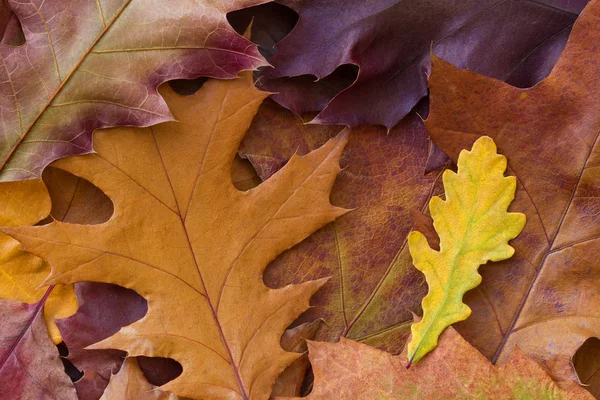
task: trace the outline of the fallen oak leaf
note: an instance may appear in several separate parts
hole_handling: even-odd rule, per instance
[[[513,206],[527,215],[528,223],[523,232],[512,244],[517,251],[514,257],[493,268],[482,267],[483,284],[465,297],[465,301],[473,310],[472,318],[455,326],[469,341],[494,362],[503,362],[516,346],[547,369],[563,385],[572,385],[578,379],[571,360],[576,351],[588,338],[600,335],[599,301],[597,288],[600,283],[598,243],[599,229],[597,210],[600,206],[598,133],[600,129],[600,120],[597,113],[599,72],[595,65],[598,61],[597,38],[600,33],[600,2],[592,0],[583,12],[574,27],[567,46],[549,77],[532,88],[522,89],[457,68],[438,58],[434,58],[432,74],[430,78],[431,110],[426,126],[433,139],[442,150],[455,159],[459,151],[483,135],[491,136],[509,160],[509,172],[518,179],[517,192]]]
[[[67,358],[77,368],[83,372],[83,377],[74,383],[80,400],[96,400],[102,395],[112,373],[118,372],[126,353],[116,350],[84,350],[87,346],[109,337],[121,328],[138,320],[146,314],[147,302],[133,291],[115,285],[85,282],[76,284],[77,301],[81,306],[73,317],[57,321],[63,339],[69,350]],[[53,219],[65,222],[81,224],[99,224],[109,220],[114,210],[112,202],[102,191],[88,181],[60,169],[49,166],[43,171],[43,179],[52,200],[49,222]],[[172,360],[141,357],[139,364],[151,384],[160,385],[173,379],[181,373],[181,366]],[[236,156],[232,168],[232,182],[241,190],[246,190],[260,182],[249,162]]]
[[[524,214],[506,212],[514,197],[517,178],[504,176],[507,163],[505,156],[497,154],[493,139],[483,136],[474,143],[471,151],[462,150],[458,158],[458,172],[447,170],[442,174],[446,200],[434,196],[430,201],[429,206],[435,229],[440,239],[440,251],[433,250],[429,245],[425,236],[420,231],[412,231],[408,237],[408,244],[415,267],[424,273],[430,290],[422,301],[423,319],[411,326],[412,338],[407,347],[409,364],[417,362],[437,345],[439,335],[449,326],[470,317],[471,310],[462,300],[465,293],[481,284],[481,277],[476,270],[489,261],[500,261],[511,257],[515,250],[507,243],[522,231],[526,219]]]
[[[503,400],[526,399],[593,399],[591,395],[581,387],[576,387],[571,391],[564,391],[551,379],[543,369],[518,349],[513,352],[505,366],[494,366],[451,327],[442,333],[438,347],[420,362],[409,369],[405,369],[406,349],[401,355],[396,356],[342,337],[339,343],[315,342],[309,341],[309,356],[315,376],[315,385],[307,400],[329,399],[344,400],[367,399],[405,400],[412,399],[488,399]]]
[[[130,324],[143,317],[147,309],[146,301],[133,291],[115,285],[95,283],[79,283],[75,289],[81,306],[75,315],[69,318],[65,315],[57,322],[69,351],[66,358],[85,374],[74,383],[80,400],[97,399],[102,395],[112,373],[119,370],[126,353],[116,350],[84,350],[85,347],[104,339],[115,333],[122,327]],[[86,180],[49,165],[43,172],[43,179],[52,200],[52,208],[48,222],[53,220],[81,224],[97,224],[105,222],[112,216],[114,210],[112,202],[103,192]],[[176,377],[181,371],[181,366],[171,360],[141,357],[140,365],[152,384],[160,385]],[[232,169],[232,179],[235,186],[241,189],[247,189],[254,186],[260,181],[248,161],[236,156]]]
[[[0,66],[0,97],[2,129],[0,144],[0,181],[39,178],[44,167],[52,161],[69,155],[90,153],[92,149],[92,132],[96,129],[123,125],[147,126],[170,120],[172,116],[156,89],[162,82],[177,78],[194,78],[201,75],[220,78],[233,78],[242,70],[249,70],[266,64],[256,47],[235,32],[227,23],[226,14],[233,10],[259,4],[267,0],[238,0],[219,4],[209,1],[173,0],[167,4],[159,0],[124,0],[108,1],[82,0],[76,7],[68,0],[29,2],[9,0],[9,5],[23,27],[26,43],[19,47],[1,46],[0,56],[4,63]]]
[[[115,214],[106,224],[86,226],[59,222],[37,227],[3,228],[35,253],[48,259],[53,268],[49,282],[95,281],[118,284],[135,290],[148,300],[148,311],[145,317],[89,349],[113,348],[125,350],[132,356],[169,357],[181,363],[183,374],[160,388],[190,398],[268,398],[273,383],[284,368],[300,355],[282,351],[278,342],[284,330],[308,305],[309,298],[323,284],[323,280],[277,289],[267,289],[262,280],[262,270],[271,259],[346,211],[329,204],[329,191],[339,170],[338,159],[346,140],[345,133],[306,156],[294,158],[270,180],[249,191],[241,192],[232,186],[230,167],[238,146],[261,102],[268,94],[253,88],[251,73],[231,81],[209,81],[194,96],[178,97],[166,85],[162,91],[178,121],[143,129],[125,128],[102,131],[95,134],[96,154],[60,160],[55,166],[87,179],[107,194],[114,204]]]
[[[0,365],[0,400],[54,398],[68,400],[77,400],[77,394],[69,378],[65,373],[57,349],[51,341],[42,316],[42,310],[52,290],[51,285],[42,297],[39,302],[29,305],[23,303],[0,299]]]
[[[17,241],[5,234],[0,233],[0,298],[31,304],[38,303],[44,296],[49,288],[41,286],[50,272],[50,267],[41,259],[22,250],[20,245]],[[0,182],[0,226],[34,225],[46,216],[50,210],[50,199],[44,183],[40,179],[23,182]],[[55,319],[68,317],[77,311],[77,303],[72,285],[56,285],[51,288],[43,303],[43,316],[50,335],[55,344],[62,342],[60,333],[55,323]]]

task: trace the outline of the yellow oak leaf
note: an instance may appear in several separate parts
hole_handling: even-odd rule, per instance
[[[408,363],[417,362],[437,345],[438,338],[445,328],[470,316],[471,310],[463,301],[463,295],[480,284],[479,266],[490,261],[500,261],[511,257],[515,251],[507,242],[515,238],[523,229],[526,219],[524,214],[507,212],[508,207],[514,198],[517,178],[504,176],[507,164],[506,158],[496,153],[496,145],[490,137],[482,137],[475,142],[471,151],[462,150],[458,160],[458,173],[448,170],[443,173],[443,181],[446,197],[445,201],[438,197],[432,197],[429,206],[435,229],[440,239],[440,251],[433,250],[422,233],[414,231],[409,234],[408,243],[415,267],[425,275],[430,290],[422,302],[423,319],[411,326],[412,338],[408,346]]]
[[[50,272],[49,266],[39,258],[22,250],[19,242],[4,233],[0,233],[0,298],[18,301],[30,304],[38,302],[47,291],[47,287],[40,287]],[[0,183],[0,226],[34,225],[49,214],[51,205],[49,196],[44,183],[39,179],[20,182],[6,182]],[[78,307],[76,297],[72,286],[55,285],[44,306],[44,317],[50,336],[55,344],[60,343],[62,339],[54,320],[58,318],[65,318],[75,313]]]
[[[113,201],[114,213],[108,221],[97,225],[80,225],[56,221],[45,226],[2,228],[23,243],[26,249],[47,260],[53,268],[48,283],[66,284],[79,281],[93,281],[117,284],[135,290],[148,301],[148,312],[143,318],[90,348],[97,349],[115,348],[127,351],[132,356],[168,357],[177,360],[183,367],[182,375],[159,388],[184,397],[199,399],[268,399],[273,384],[280,373],[301,354],[284,351],[280,346],[280,339],[286,327],[309,306],[309,298],[326,280],[311,281],[278,289],[267,288],[263,281],[263,270],[278,255],[347,211],[330,205],[329,192],[340,169],[338,160],[347,139],[346,132],[305,156],[295,156],[279,172],[262,184],[246,191],[237,190],[232,181],[231,168],[239,144],[264,98],[269,94],[254,88],[250,73],[230,81],[209,81],[192,96],[178,96],[166,85],[160,90],[177,121],[146,128],[118,128],[96,132],[94,136],[95,154],[72,157],[56,162],[54,166],[86,179],[101,190]]]

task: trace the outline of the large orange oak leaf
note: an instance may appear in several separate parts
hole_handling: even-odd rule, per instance
[[[242,70],[254,69],[267,63],[253,44],[236,33],[227,21],[226,14],[230,11],[263,3],[268,0],[235,0],[224,2],[204,0],[36,0],[29,1],[7,0],[13,14],[5,13],[11,24],[20,22],[26,43],[20,46],[0,45],[0,181],[39,178],[44,167],[52,161],[69,155],[90,153],[92,149],[92,133],[95,129],[119,126],[148,126],[173,119],[167,106],[157,91],[158,86],[169,79],[192,78],[202,75],[219,78],[233,78]]]
[[[145,317],[90,348],[114,348],[127,351],[129,356],[172,357],[183,366],[183,374],[160,389],[195,399],[267,399],[276,378],[300,354],[285,352],[280,346],[280,339],[286,327],[307,308],[310,297],[325,281],[319,280],[272,290],[265,286],[262,279],[263,269],[274,257],[346,211],[329,204],[329,192],[340,169],[338,159],[346,141],[346,135],[342,134],[306,156],[292,158],[286,167],[258,187],[242,192],[233,187],[231,167],[237,148],[261,102],[268,94],[253,88],[251,75],[247,73],[240,79],[229,81],[209,81],[193,96],[181,97],[165,86],[162,92],[179,122],[170,122],[149,128],[118,128],[95,133],[96,154],[74,157],[56,162],[54,166],[85,178],[104,192],[114,203],[114,214],[108,222],[97,225],[80,225],[57,222],[44,226],[3,229],[25,244],[26,249],[48,260],[52,267],[49,283],[87,281],[113,283],[135,290],[149,301]]]
[[[518,178],[517,193],[511,208],[527,214],[527,223],[523,233],[513,242],[516,252],[514,258],[481,268],[483,283],[478,291],[469,292],[464,300],[474,310],[470,319],[457,325],[457,330],[493,361],[504,362],[516,345],[566,384],[577,378],[570,361],[576,351],[588,338],[600,336],[600,160],[600,115],[598,111],[600,99],[600,1],[594,0],[588,5],[575,25],[565,50],[549,77],[532,88],[522,89],[455,67],[435,57],[431,79],[431,114],[425,125],[437,145],[455,160],[462,148],[469,147],[479,136],[486,135],[492,137],[508,160],[508,172]]]
[[[579,386],[568,392],[559,388],[543,369],[518,349],[513,352],[507,364],[500,367],[494,366],[451,327],[440,336],[439,346],[419,363],[406,370],[406,351],[399,357],[342,337],[339,343],[309,342],[309,356],[315,375],[314,389],[306,400],[328,400],[383,399],[390,400],[451,399],[455,400],[474,399],[512,400],[517,399],[556,400],[561,399],[593,399],[591,395]]]

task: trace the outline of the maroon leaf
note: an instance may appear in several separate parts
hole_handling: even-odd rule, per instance
[[[147,310],[147,302],[134,291],[115,285],[85,282],[77,284],[75,288],[80,306],[76,314],[68,318],[56,321],[69,352],[68,358],[76,367],[84,372],[83,378],[75,383],[80,400],[90,400],[100,398],[112,374],[116,374],[119,370],[126,353],[118,350],[85,350],[85,347],[104,339],[116,333],[121,327],[126,326],[143,317]]]
[[[266,72],[261,82],[264,88],[279,92],[274,99],[298,114],[315,109],[314,96],[307,95],[306,78],[299,86],[290,81],[283,85],[281,81],[271,83],[268,79],[310,74],[322,79],[334,72],[342,64],[357,64],[360,69],[357,80],[348,88],[335,96],[314,121],[319,123],[348,125],[377,124],[390,128],[403,118],[427,92],[426,73],[429,68],[429,53],[432,47],[437,54],[455,64],[519,86],[529,86],[544,78],[550,71],[565,44],[567,36],[576,17],[587,1],[553,0],[534,1],[528,0],[471,0],[458,2],[447,0],[376,0],[372,1],[306,0],[279,0],[283,4],[288,5],[299,13],[299,20],[293,31],[276,46],[277,53],[271,62],[276,69]],[[323,86],[320,80],[313,89],[321,93],[319,105],[325,104],[322,98]]]
[[[40,399],[51,398],[65,400],[77,400],[76,392],[69,378],[64,371],[57,349],[52,342],[48,334],[42,313],[43,307],[53,287],[52,285],[41,300],[34,304],[27,304],[5,300],[0,300],[0,400],[27,399]]]

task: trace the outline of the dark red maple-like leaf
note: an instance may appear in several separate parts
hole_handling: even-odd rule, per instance
[[[564,46],[572,24],[587,0],[472,0],[459,2],[447,0],[381,0],[367,1],[311,0],[278,0],[299,13],[299,20],[290,34],[277,44],[275,57],[270,61],[275,68],[265,72],[259,83],[265,89],[279,93],[273,99],[298,114],[311,111],[321,111],[315,119],[318,123],[351,125],[376,124],[391,128],[408,113],[427,92],[426,74],[429,67],[429,54],[431,47],[439,55],[458,65],[519,86],[531,86],[548,74]],[[360,69],[356,82],[332,98],[326,98],[340,91],[349,81],[325,78],[343,64],[356,64]],[[313,84],[305,77],[296,82],[279,78],[308,74],[318,77],[319,81]]]

